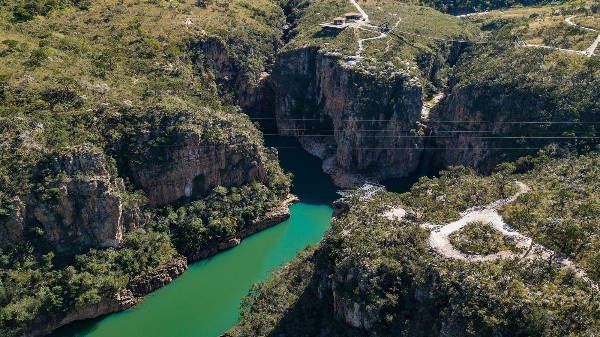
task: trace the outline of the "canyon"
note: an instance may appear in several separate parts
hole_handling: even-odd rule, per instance
[[[498,164],[541,153],[556,156],[597,148],[594,125],[600,102],[596,58],[572,53],[481,42],[482,35],[492,41],[513,26],[499,19],[485,24],[441,13],[433,9],[390,2],[320,1],[302,3],[239,0],[172,4],[124,3],[86,8],[56,9],[56,14],[21,21],[18,12],[6,20],[7,34],[20,41],[4,40],[0,57],[3,67],[16,69],[14,74],[0,76],[2,111],[0,121],[0,249],[8,285],[1,318],[8,335],[40,336],[71,322],[125,310],[138,304],[144,296],[176,280],[191,264],[240,245],[242,239],[290,219],[290,205],[298,201],[290,192],[291,177],[281,169],[278,149],[264,145],[264,136],[294,136],[306,151],[321,160],[321,168],[339,188],[435,172],[458,164],[475,168],[479,173],[492,174]],[[339,273],[325,287],[336,318],[359,330],[371,330],[380,313],[371,313],[344,291],[343,284],[357,282],[361,291],[367,291],[369,274]],[[321,29],[320,23],[358,7],[364,20],[336,33]],[[31,275],[31,288],[21,292],[21,272]],[[90,23],[104,27],[112,39],[95,35]],[[528,171],[532,158],[516,162],[514,171]],[[311,194],[297,209],[323,201]],[[348,204],[333,213],[338,220],[350,211]],[[420,288],[415,296],[422,301],[428,289]],[[129,23],[135,15],[153,18]],[[335,193],[327,193],[327,206],[333,202]],[[71,81],[55,75],[59,72],[78,80]],[[304,187],[322,188],[307,180]],[[439,277],[434,271],[424,277]],[[98,285],[88,282],[96,276]]]

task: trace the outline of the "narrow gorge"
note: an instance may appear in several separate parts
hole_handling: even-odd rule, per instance
[[[547,336],[595,334],[598,320],[589,286],[556,266],[559,259],[573,261],[591,283],[598,279],[598,241],[596,173],[600,103],[600,63],[595,52],[600,8],[593,1],[550,3],[545,0],[503,2],[491,5],[476,2],[360,0],[143,0],[6,0],[0,7],[0,337],[77,336],[280,336],[387,336],[399,331],[412,336],[444,335]],[[540,261],[457,261],[439,255],[427,241],[428,232],[458,219],[461,212],[510,196],[517,179],[532,189],[495,210],[545,254]],[[572,320],[579,312],[580,326],[562,324]],[[496,290],[503,289],[512,296],[506,302]],[[473,276],[493,282],[471,282]],[[549,298],[553,286],[557,297]]]

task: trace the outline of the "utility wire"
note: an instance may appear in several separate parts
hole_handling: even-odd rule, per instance
[[[469,136],[469,138],[474,139],[600,139],[600,136]],[[452,138],[451,135],[408,135],[368,135],[366,136],[360,136],[360,138],[417,138],[421,139],[426,138]],[[319,135],[316,134],[312,135],[298,135],[298,137],[333,137],[330,135]],[[265,136],[279,136],[279,134],[262,134]],[[352,137],[350,136],[344,136],[347,137]]]
[[[477,121],[467,120],[461,121],[451,120],[447,121],[443,120],[428,120],[427,123],[460,123],[481,124],[485,123],[500,124],[600,124],[600,121]],[[388,119],[342,119],[341,122],[389,122],[393,122]],[[300,118],[296,119],[285,119],[285,121],[323,121],[326,119],[320,118]],[[269,120],[276,121],[276,118],[270,118],[252,117],[251,120]]]

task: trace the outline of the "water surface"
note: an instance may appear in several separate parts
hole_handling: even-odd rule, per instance
[[[57,331],[52,337],[215,337],[230,329],[239,319],[239,307],[242,297],[246,295],[251,285],[265,279],[271,271],[294,258],[297,252],[310,244],[318,243],[329,226],[332,210],[330,206],[337,197],[336,189],[328,176],[321,171],[321,161],[302,150],[295,139],[279,137],[266,137],[266,145],[278,148],[282,168],[294,174],[292,192],[300,197],[301,201],[290,208],[291,218],[285,222],[244,239],[239,246],[192,265],[183,275],[172,283],[150,295],[136,308],[97,319],[75,323]],[[414,181],[410,178],[390,181],[391,190],[401,192],[406,191]]]

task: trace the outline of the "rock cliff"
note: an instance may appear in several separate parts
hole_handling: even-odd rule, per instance
[[[103,153],[89,145],[75,147],[63,153],[51,154],[39,170],[45,174],[45,181],[39,189],[27,195],[14,197],[12,214],[3,218],[2,225],[10,242],[15,243],[25,238],[35,228],[41,230],[45,239],[56,246],[59,250],[70,249],[81,251],[91,247],[118,247],[123,239],[123,214],[124,210],[122,196],[125,189],[122,179],[114,177],[109,171],[109,165]]]
[[[502,116],[495,120],[486,120],[481,111],[474,107],[476,101],[481,100],[480,96],[487,95],[480,90],[462,87],[455,87],[447,98],[433,113],[432,118],[436,120],[445,121],[444,123],[435,123],[432,127],[432,133],[438,137],[434,138],[436,151],[433,152],[433,165],[440,167],[463,165],[474,167],[480,171],[489,172],[498,163],[502,161],[502,154],[493,159],[493,153],[499,153],[489,147],[496,147],[488,142],[491,138],[481,138],[498,136],[510,131],[511,125],[502,123]],[[492,97],[487,97],[491,100],[484,99],[490,104]],[[466,132],[456,132],[461,130]]]
[[[265,90],[271,93],[273,104],[260,103],[257,114],[262,116],[269,115],[263,110],[272,107],[278,131],[280,135],[301,137],[303,145],[308,151],[324,159],[324,168],[338,186],[347,187],[368,179],[381,180],[388,178],[407,176],[417,169],[423,141],[420,137],[413,137],[418,130],[422,103],[422,89],[419,84],[409,81],[403,74],[390,74],[382,76],[349,66],[338,56],[322,53],[316,48],[304,48],[283,53],[279,55]]]
[[[217,186],[231,187],[253,182],[264,182],[267,178],[264,159],[260,145],[253,143],[245,135],[236,135],[224,142],[207,143],[199,132],[189,130],[173,141],[172,145],[162,147],[158,149],[162,156],[169,159],[163,162],[145,162],[140,165],[131,163],[133,179],[148,195],[148,201],[151,206],[162,206],[173,203],[183,198],[199,198]],[[145,143],[151,139],[146,138],[139,141]]]
[[[182,274],[188,267],[188,262],[186,258],[182,256],[178,256],[170,263],[146,274],[135,278],[128,283],[127,289],[131,291],[134,296],[138,297],[142,297],[170,283]]]
[[[81,307],[69,312],[40,317],[19,334],[24,337],[36,337],[46,335],[60,327],[76,321],[94,318],[100,316],[125,310],[134,306],[138,303],[139,299],[135,297],[130,290],[126,289],[114,294],[108,294],[104,296],[96,303]]]
[[[534,154],[543,149],[550,153],[563,153],[575,150],[585,152],[597,147],[596,129],[594,125],[600,106],[598,99],[599,67],[577,56],[545,50],[535,50],[488,48],[473,46],[461,58],[454,69],[450,79],[448,96],[431,113],[431,130],[436,151],[432,154],[438,168],[459,165],[474,166],[479,172],[490,173],[498,163],[516,160],[521,157]]]

